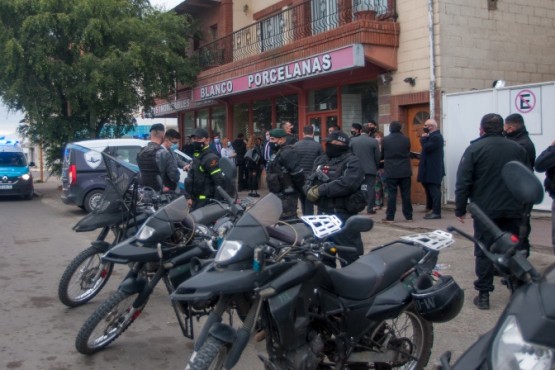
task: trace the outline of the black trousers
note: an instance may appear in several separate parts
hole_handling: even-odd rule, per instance
[[[314,215],[314,204],[308,200],[304,194],[300,192],[299,197],[300,195],[300,201],[302,209],[302,214],[305,215]]]
[[[366,198],[367,210],[368,211],[372,211],[375,206],[375,189],[374,184],[375,186],[376,175],[374,175],[366,174],[361,188],[364,193]]]
[[[279,197],[282,202],[282,208],[283,210],[281,215],[280,220],[286,221],[296,219],[298,218],[297,212],[298,202],[298,193],[292,193],[290,194],[280,194]]]
[[[422,183],[425,190],[426,196],[426,209],[431,209],[433,214],[441,215],[441,192],[439,184],[427,183]]]
[[[387,202],[386,219],[390,220],[394,220],[396,211],[397,189],[398,187],[400,191],[402,202],[402,212],[406,220],[412,220],[413,216],[413,210],[410,196],[411,188],[411,180],[410,176],[405,178],[386,178],[386,183],[388,198]]]
[[[474,246],[475,264],[475,271],[477,278],[474,282],[475,289],[481,292],[490,292],[494,290],[494,266],[493,264],[477,245]],[[474,218],[473,224],[474,226],[474,237],[480,241],[489,249],[494,240],[493,236],[485,226]],[[502,230],[518,236],[521,219],[509,218],[497,218],[491,220]],[[523,245],[523,249],[529,249],[529,246]]]

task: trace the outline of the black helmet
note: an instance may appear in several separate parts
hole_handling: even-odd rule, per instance
[[[462,308],[464,301],[464,292],[450,275],[440,276],[437,281],[428,274],[419,277],[414,287],[414,291],[412,295],[416,310],[422,317],[428,321],[438,323],[446,322],[456,317]]]

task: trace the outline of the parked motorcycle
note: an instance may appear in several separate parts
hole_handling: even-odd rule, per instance
[[[488,248],[470,235],[454,227],[450,228],[476,244],[493,263],[496,269],[505,280],[512,293],[510,300],[494,328],[477,340],[454,364],[450,365],[451,352],[441,355],[437,369],[442,370],[462,370],[485,369],[522,370],[526,369],[543,370],[555,370],[555,264],[550,265],[541,275],[526,258],[525,252],[518,251],[521,241],[526,234],[527,216],[532,209],[532,205],[541,203],[543,196],[543,187],[535,175],[520,162],[508,162],[502,170],[503,180],[515,198],[523,203],[523,219],[518,238],[500,230],[476,204],[470,204],[468,208],[473,217],[486,226],[495,237],[495,242]]]
[[[252,207],[226,236],[212,264],[181,284],[172,295],[172,300],[189,304],[219,298],[197,339],[194,352],[188,362],[186,369],[230,369],[236,365],[251,336],[266,341],[267,357],[260,356],[266,369],[383,369],[398,368],[423,369],[429,359],[433,342],[433,322],[448,321],[457,315],[463,304],[463,292],[453,279],[447,276],[434,279],[432,272],[440,251],[453,243],[452,235],[440,231],[409,236],[377,248],[346,267],[339,269],[330,268],[321,261],[322,256],[332,256],[338,251],[354,251],[352,247],[338,246],[328,241],[328,237],[339,231],[346,233],[368,231],[373,225],[369,217],[353,216],[343,226],[336,216],[310,216],[302,218],[306,225],[278,223],[282,203],[274,194],[269,194]],[[241,328],[236,329],[222,322],[222,316],[231,306],[245,319]]]
[[[241,214],[242,208],[239,204],[226,205],[219,203],[212,204],[189,213],[186,198],[180,197],[157,211],[143,224],[135,236],[124,241],[111,249],[102,257],[103,261],[121,264],[130,264],[131,268],[115,293],[95,310],[82,326],[76,338],[76,347],[79,352],[85,354],[92,354],[106,347],[124,332],[139,316],[144,309],[154,289],[159,282],[163,281],[170,295],[181,282],[191,277],[192,262],[212,257],[216,251],[218,239],[229,228],[228,224]],[[194,338],[192,322],[194,317],[206,316],[208,305],[188,305],[171,302],[184,336]],[[207,227],[217,220],[215,228]]]
[[[101,260],[101,256],[111,248],[127,238],[135,234],[138,229],[154,211],[177,197],[174,193],[159,194],[151,189],[138,187],[138,169],[103,152],[102,157],[107,170],[107,177],[106,186],[98,207],[78,222],[72,229],[77,232],[89,232],[100,228],[101,230],[95,241],[72,260],[63,273],[58,286],[58,296],[61,302],[69,307],[75,307],[85,304],[96,296],[106,284],[112,273],[114,265],[111,261]],[[108,241],[111,232],[113,239]]]

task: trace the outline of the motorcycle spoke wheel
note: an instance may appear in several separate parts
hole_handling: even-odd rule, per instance
[[[85,304],[97,295],[107,282],[113,271],[113,263],[100,261],[102,254],[96,249],[92,247],[80,253],[70,264],[66,269],[63,274],[58,287],[58,295],[61,302],[68,307],[76,307]]]
[[[381,351],[392,351],[397,353],[397,360],[384,364],[376,364],[375,369],[387,368],[409,370],[420,370],[424,369],[428,362],[430,357],[433,344],[433,327],[431,323],[425,320],[413,310],[409,309],[400,314],[398,317],[382,321],[373,332],[371,336],[370,341],[374,347]]]
[[[133,309],[132,304],[140,293],[130,294],[118,291],[100,306],[98,308],[83,325],[77,336],[75,344],[78,351],[83,354],[92,354],[105,348],[123,333],[135,320],[141,312],[144,306],[138,309]]]
[[[186,366],[185,370],[218,370],[222,369],[229,349],[226,343],[210,335],[200,349],[200,350],[194,353]]]

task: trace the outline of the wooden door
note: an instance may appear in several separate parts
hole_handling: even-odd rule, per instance
[[[422,134],[425,121],[429,118],[429,107],[426,103],[425,105],[417,105],[409,107],[407,113],[408,120],[407,131],[411,144],[411,152],[417,153],[421,153],[421,147],[420,138]],[[425,204],[426,198],[424,189],[421,183],[417,182],[419,159],[413,158],[411,161],[412,168],[411,199],[413,204]]]

